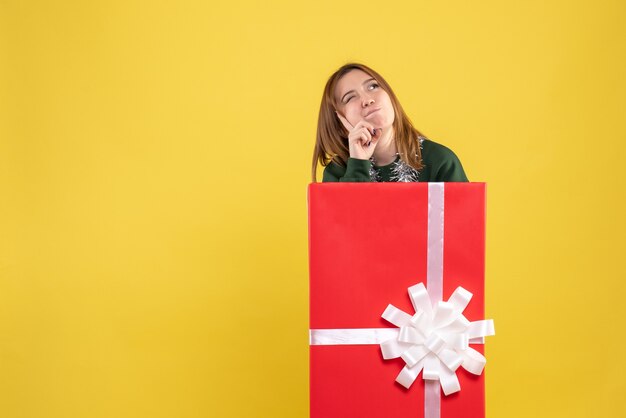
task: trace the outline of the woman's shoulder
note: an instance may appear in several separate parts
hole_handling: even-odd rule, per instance
[[[422,157],[424,168],[420,177],[424,181],[446,181],[459,182],[468,181],[462,165],[456,154],[449,148],[432,140],[424,138],[422,142]]]
[[[422,143],[422,157],[425,163],[429,162],[437,162],[454,160],[458,160],[458,158],[454,152],[449,148],[441,144],[431,140],[427,138],[423,138]]]

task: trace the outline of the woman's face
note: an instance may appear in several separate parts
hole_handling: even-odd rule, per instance
[[[376,128],[390,128],[395,118],[395,114],[391,100],[387,92],[382,89],[374,78],[360,70],[356,69],[347,73],[338,81],[335,91],[335,98],[337,105],[337,111],[341,114],[354,126],[360,121],[364,120],[370,123]]]

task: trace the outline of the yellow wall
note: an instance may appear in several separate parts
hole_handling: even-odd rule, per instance
[[[495,319],[498,334],[487,345],[487,417],[614,417],[626,414],[624,342],[625,247],[624,158],[626,151],[626,2],[592,1],[393,1],[228,1],[215,5],[207,1],[12,1],[0,2],[0,416],[9,418],[138,417],[307,417],[308,408],[308,313],[306,193],[319,99],[327,76],[345,61],[361,60],[385,75],[420,131],[455,150],[473,181],[488,181],[487,316]]]

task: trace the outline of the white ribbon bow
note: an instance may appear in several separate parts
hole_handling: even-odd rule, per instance
[[[445,396],[461,390],[456,371],[460,366],[477,376],[481,374],[486,362],[485,356],[470,347],[468,343],[482,343],[485,336],[495,335],[493,320],[469,321],[462,314],[472,297],[472,293],[460,287],[455,290],[447,302],[439,301],[433,309],[429,295],[424,285],[420,283],[407,289],[416,314],[412,316],[390,304],[382,314],[383,318],[399,328],[398,336],[380,343],[383,359],[402,358],[406,364],[395,380],[408,389],[416,379],[421,371],[424,380],[439,380]]]

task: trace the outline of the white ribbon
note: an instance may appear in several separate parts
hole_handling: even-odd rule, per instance
[[[466,319],[463,312],[473,295],[462,287],[457,288],[447,302],[439,301],[433,308],[430,296],[422,282],[409,288],[409,295],[415,311],[415,315],[410,315],[390,304],[382,314],[383,318],[398,328],[398,335],[380,344],[382,354],[384,359],[402,358],[406,365],[395,380],[408,389],[416,379],[421,371],[424,380],[438,380],[445,395],[460,391],[460,385],[455,371],[461,366],[472,374],[480,375],[487,361],[481,353],[469,347],[470,340],[495,334],[493,320],[486,320],[471,322]]]
[[[432,305],[434,305],[443,298],[443,270],[444,228],[444,183],[428,183],[428,226],[427,230],[428,234],[427,246],[427,286],[430,291],[429,295],[431,299]],[[424,418],[440,418],[440,413],[441,393],[437,380],[425,380],[424,397]]]
[[[482,354],[471,348],[468,344],[483,344],[485,336],[495,335],[493,320],[486,320],[469,322],[462,314],[473,294],[461,287],[456,289],[447,302],[443,302],[444,193],[444,183],[429,183],[427,278],[428,292],[422,282],[409,288],[409,295],[415,311],[413,315],[404,312],[390,304],[381,316],[398,328],[340,329],[310,329],[310,345],[347,345],[380,344],[382,354],[385,359],[402,358],[406,364],[395,380],[408,389],[421,373],[425,383],[424,418],[440,418],[440,386],[446,396],[461,389],[455,370],[461,367],[476,375],[481,374],[487,360]]]

